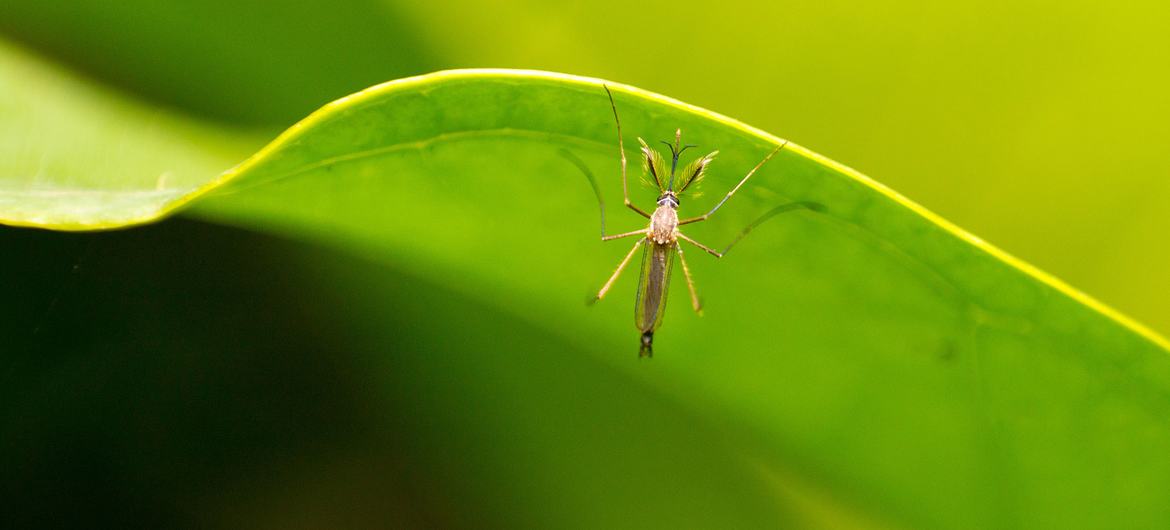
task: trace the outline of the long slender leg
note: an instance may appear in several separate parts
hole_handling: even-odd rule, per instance
[[[702,314],[702,308],[691,273],[684,257],[684,253],[680,245],[676,245],[680,261],[688,287],[690,294],[693,308],[696,313],[700,315]]]
[[[599,205],[601,225],[601,238],[606,238],[606,211],[604,201],[599,187],[594,176],[582,160],[570,151],[562,148],[558,151],[560,155],[568,160],[576,166],[584,174],[593,190]]]
[[[594,192],[598,202],[600,211],[601,227],[601,236],[602,242],[638,234],[644,234],[646,229],[614,235],[608,235],[606,228],[606,211],[604,201],[598,185],[595,178],[583,161],[571,152],[565,149],[560,149],[559,154],[578,167],[588,180]]]
[[[645,243],[646,239],[642,238],[637,241],[629,252],[620,263],[615,271],[599,291],[596,296],[587,301],[589,305],[603,298],[608,291],[616,281],[622,272],[630,262],[637,250]]]
[[[690,243],[711,254],[719,258],[723,257],[729,250],[750,233],[753,229],[777,215],[786,212],[802,209],[819,212],[824,211],[824,206],[818,203],[808,202],[797,202],[786,204],[773,208],[749,224],[721,251],[716,251],[688,237],[681,233],[676,234],[679,238]]]
[[[642,229],[638,230],[614,235],[603,236],[601,241],[608,241],[628,237],[636,235],[645,235],[649,229]]]
[[[631,202],[629,198],[627,179],[627,161],[624,149],[624,144],[622,135],[620,122],[612,94],[606,85],[603,86],[609,98],[615,119],[619,142],[619,151],[621,159],[621,167],[624,202],[625,206],[631,209],[646,218],[650,218],[651,215],[638,207]]]
[[[805,209],[818,212],[824,211],[823,205],[817,203],[807,202],[795,202],[781,205],[770,210],[749,224],[724,248],[720,254],[726,255],[728,251],[751,232],[756,227],[779,214],[801,209]]]
[[[709,211],[703,215],[686,219],[680,221],[678,225],[683,225],[695,222],[704,221],[712,215],[738,191],[755,172],[772,158],[777,153],[787,145],[789,141],[785,141],[772,151],[745,175],[741,181],[729,191],[727,195],[721,200]]]
[[[717,258],[723,257],[723,254],[696,241],[681,233],[678,233],[677,236],[679,239],[683,240],[716,257]]]

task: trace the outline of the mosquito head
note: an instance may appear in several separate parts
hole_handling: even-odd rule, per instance
[[[675,209],[679,207],[680,203],[676,194],[670,190],[660,195],[656,202],[658,206],[669,206]]]
[[[672,161],[670,177],[668,183],[667,192],[672,192],[678,161],[681,154],[687,149],[696,146],[692,144],[681,145],[681,129],[676,129],[676,135],[673,143],[663,139],[661,142],[669,147],[672,153]]]

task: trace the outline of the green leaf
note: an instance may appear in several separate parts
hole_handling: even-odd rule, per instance
[[[13,225],[42,226],[58,229],[112,228],[153,219],[262,143],[258,137],[182,118],[122,97],[64,73],[0,42],[0,197],[0,222]]]
[[[699,1],[646,4],[629,10],[623,2],[561,4],[549,9],[461,0],[440,5],[399,0],[310,0],[276,10],[263,1],[174,0],[170,2],[75,0],[66,4],[33,0],[8,0],[0,17],[1,32],[99,81],[200,116],[285,128],[324,103],[378,82],[456,66],[497,65],[597,75],[668,94],[792,138],[859,169],[1006,250],[1053,273],[1165,334],[1170,328],[1170,304],[1159,293],[1170,292],[1170,247],[1161,243],[1170,228],[1169,158],[1162,155],[1170,113],[1162,95],[1170,91],[1170,74],[1147,65],[1170,62],[1170,32],[1160,31],[1168,5],[1141,1],[1087,17],[1089,1],[1054,11],[1050,5],[1007,3],[979,9],[926,9],[917,2],[843,10],[834,2],[808,4],[795,13],[791,5],[742,0],[725,3],[717,13]],[[707,14],[697,38],[679,39],[679,28],[693,28],[697,11]],[[1071,57],[1104,58],[1096,61],[1069,61]],[[481,24],[484,19],[505,20],[507,24]]]
[[[570,149],[599,177],[613,231],[642,228],[646,220],[622,210],[618,155],[609,104],[599,80],[529,71],[470,70],[446,72],[382,84],[325,106],[233,169],[215,178],[199,149],[174,154],[174,167],[186,168],[181,185],[164,197],[149,194],[169,156],[148,164],[128,155],[116,170],[78,178],[83,167],[99,157],[48,137],[25,147],[32,154],[3,165],[0,216],[5,222],[64,229],[108,228],[152,221],[179,209],[194,218],[286,236],[359,256],[374,269],[324,267],[305,280],[348,295],[346,313],[375,345],[408,343],[397,351],[427,351],[454,374],[443,390],[485,396],[514,387],[515,399],[497,398],[482,412],[442,411],[442,398],[428,402],[452,425],[509,434],[488,464],[460,458],[455,465],[475,476],[493,476],[507,499],[539,498],[542,503],[506,502],[508,520],[518,526],[563,525],[588,512],[604,527],[639,507],[612,503],[619,495],[670,485],[675,469],[641,468],[624,482],[602,455],[618,451],[615,440],[588,440],[589,432],[610,427],[571,390],[582,381],[606,382],[587,394],[600,404],[626,384],[667,403],[662,414],[694,415],[693,439],[683,423],[625,429],[633,447],[716,447],[713,457],[679,472],[688,486],[712,476],[708,490],[689,490],[684,499],[719,498],[720,512],[755,527],[797,520],[808,526],[1019,527],[1058,526],[1162,526],[1170,519],[1162,494],[1170,484],[1170,464],[1162,457],[1170,443],[1170,358],[1165,340],[1032,267],[1013,259],[858,173],[790,142],[710,222],[684,227],[697,240],[720,247],[752,220],[779,204],[801,200],[823,205],[823,210],[785,214],[761,226],[721,262],[691,251],[688,258],[707,307],[704,318],[689,313],[680,279],[652,362],[636,362],[637,335],[630,322],[631,272],[594,308],[580,302],[607,277],[632,242],[598,243],[596,207],[590,185],[557,150]],[[696,144],[721,151],[704,178],[710,196],[682,204],[683,213],[702,213],[781,140],[722,116],[631,87],[610,83],[626,135],[664,138],[678,127]],[[430,294],[469,298],[491,317],[481,321],[424,301]],[[699,516],[705,504],[654,495],[647,511]],[[111,140],[102,130],[81,128],[98,148]],[[110,114],[129,126],[142,116],[116,107]],[[86,100],[78,112],[105,112],[110,102]],[[42,196],[30,209],[27,189],[71,190]],[[649,208],[654,194],[634,186],[634,201]],[[475,500],[492,496],[478,483],[463,483]],[[378,265],[405,272],[405,277],[378,278]],[[424,278],[428,288],[401,289],[407,278]],[[442,343],[445,330],[474,340]],[[146,139],[173,146],[175,132]],[[80,165],[33,164],[43,156]],[[118,200],[93,201],[88,193],[115,194]],[[530,457],[542,472],[522,469]],[[37,114],[21,123],[35,130]],[[591,458],[573,460],[586,447]]]

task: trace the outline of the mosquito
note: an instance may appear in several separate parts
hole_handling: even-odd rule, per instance
[[[582,161],[567,151],[562,151],[588,178],[598,200],[601,213],[601,241],[608,241],[641,235],[596,295],[587,300],[591,305],[606,295],[639,249],[643,250],[642,263],[635,303],[635,325],[641,333],[639,357],[652,357],[653,335],[663,320],[674,257],[677,253],[685,277],[694,311],[701,316],[702,306],[679,240],[684,241],[717,258],[721,258],[754,228],[777,214],[798,209],[820,210],[820,205],[804,202],[788,203],[772,209],[745,227],[726,247],[719,251],[698,242],[679,231],[680,226],[705,221],[718,211],[759,169],[788,144],[787,140],[770,152],[754,167],[712,208],[702,215],[679,219],[680,196],[704,179],[708,167],[718,153],[714,151],[690,162],[679,171],[679,158],[687,149],[698,146],[681,143],[681,129],[676,129],[673,142],[662,140],[672,154],[668,173],[664,156],[639,137],[644,169],[659,192],[654,213],[649,213],[630,201],[627,180],[627,162],[619,115],[609,86],[602,85],[609,98],[617,129],[624,200],[625,206],[650,221],[647,228],[613,235],[607,234],[604,202],[595,178]]]

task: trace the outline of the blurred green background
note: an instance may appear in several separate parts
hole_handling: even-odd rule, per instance
[[[55,520],[110,526],[320,527],[389,522],[405,527],[760,527],[761,521],[811,527],[966,526],[960,501],[948,516],[887,508],[861,485],[802,483],[829,462],[804,461],[806,468],[776,469],[762,462],[799,460],[797,449],[769,447],[732,421],[715,421],[588,357],[565,349],[565,340],[417,278],[295,242],[181,219],[145,229],[92,236],[3,229],[5,300],[2,316],[11,356],[0,362],[1,507],[24,527]],[[1170,329],[1170,254],[1163,235],[1170,226],[1170,101],[1170,7],[1152,2],[1105,7],[1087,2],[730,2],[552,3],[296,2],[43,2],[11,0],[0,7],[0,36],[100,84],[178,114],[209,122],[242,139],[239,158],[331,99],[388,79],[457,67],[537,68],[617,80],[706,107],[799,143],[864,172],[961,226],[1164,333]],[[523,341],[522,347],[491,351],[506,358],[444,356],[503,336]],[[1027,508],[1006,497],[992,499],[995,526],[1020,526]],[[388,321],[367,319],[381,307],[371,297],[403,301]],[[456,333],[434,320],[440,316],[462,323]],[[950,509],[940,494],[932,510]],[[527,366],[514,375],[497,366]],[[627,312],[621,296],[611,311]]]
[[[537,68],[614,79],[706,107],[795,141],[872,176],[972,232],[1163,332],[1170,330],[1170,253],[1164,239],[1170,227],[1170,97],[1170,9],[1160,2],[1128,2],[1106,8],[1093,2],[721,2],[717,5],[682,2],[443,2],[307,1],[275,7],[265,2],[41,2],[10,0],[3,8],[0,32],[117,88],[193,114],[240,126],[282,129],[326,102],[381,81],[446,68],[469,67]]]

